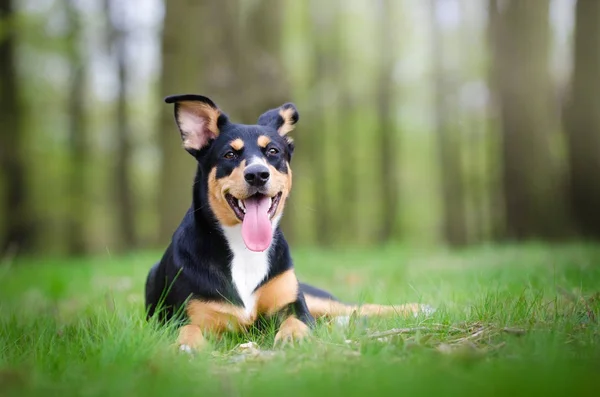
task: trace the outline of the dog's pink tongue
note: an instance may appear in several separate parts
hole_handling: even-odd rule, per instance
[[[265,251],[270,245],[272,238],[272,229],[268,214],[269,207],[271,202],[269,197],[262,196],[248,198],[244,202],[246,210],[242,226],[242,236],[248,249],[255,251]]]

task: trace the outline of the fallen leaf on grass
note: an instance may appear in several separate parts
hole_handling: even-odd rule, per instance
[[[231,352],[235,354],[230,358],[230,362],[241,362],[249,360],[256,360],[261,361],[271,359],[275,357],[277,353],[275,351],[265,350],[261,350],[258,345],[254,342],[250,341],[239,345]]]
[[[245,343],[238,345],[237,350],[242,353],[247,354],[256,354],[260,352],[259,347],[255,342],[250,341],[250,342]]]

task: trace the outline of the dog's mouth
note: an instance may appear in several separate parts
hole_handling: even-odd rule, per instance
[[[264,201],[269,200],[267,214],[269,219],[273,218],[277,210],[280,200],[282,196],[282,192],[277,193],[273,198],[260,193],[257,193],[245,199],[238,199],[228,193],[225,194],[226,200],[239,220],[243,222],[247,211],[247,204],[252,209],[254,204],[262,208],[265,204]]]
[[[271,221],[276,212],[282,196],[282,192],[280,192],[272,197],[257,193],[244,199],[239,199],[228,193],[224,194],[226,199],[236,216],[242,223],[242,236],[248,249],[255,251],[265,251],[271,244],[273,231]]]

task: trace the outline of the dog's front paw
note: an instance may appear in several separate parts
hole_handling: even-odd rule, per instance
[[[195,349],[190,346],[186,344],[183,344],[179,345],[179,351],[192,355],[195,351]]]
[[[425,316],[429,316],[433,315],[436,311],[436,310],[437,309],[432,306],[426,304],[422,304],[420,305],[419,306],[419,313],[421,313],[425,315]]]
[[[191,354],[196,351],[199,350],[206,345],[206,341],[199,327],[195,325],[186,325],[180,329],[179,333],[178,342],[179,350],[183,352]]]
[[[300,342],[310,334],[310,328],[306,324],[294,317],[289,317],[282,323],[280,328],[275,337],[275,345],[284,346],[288,344],[292,344],[292,345],[296,342]]]

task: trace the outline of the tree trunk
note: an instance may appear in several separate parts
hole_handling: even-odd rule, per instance
[[[68,188],[69,212],[67,236],[68,250],[71,255],[82,255],[86,251],[84,214],[87,214],[86,203],[86,175],[85,168],[89,153],[86,141],[87,131],[85,120],[85,61],[80,41],[82,28],[81,17],[75,0],[66,0],[65,7],[68,17],[69,31],[68,35],[70,75],[68,103],[69,145],[70,158]]]
[[[283,9],[279,2],[272,1],[260,1],[251,6],[246,17],[245,22],[238,38],[238,43],[250,43],[239,47],[241,53],[239,57],[243,60],[238,66],[238,74],[244,78],[240,83],[247,95],[244,99],[241,115],[243,119],[250,123],[256,123],[258,116],[268,109],[279,106],[286,102],[293,101],[290,97],[290,88],[283,67],[281,59]],[[240,69],[246,70],[243,74]]]
[[[244,79],[241,84],[249,95],[242,107],[241,118],[250,123],[256,123],[258,116],[268,109],[280,106],[286,102],[295,102],[291,95],[291,88],[285,74],[282,59],[283,2],[265,1],[255,2],[250,9],[238,41],[243,43],[247,41],[248,45],[241,47],[243,62],[238,63],[238,67],[245,69],[245,73],[238,72]],[[294,240],[294,229],[291,223],[292,217],[283,215],[281,226],[289,242]],[[287,201],[287,206],[293,205],[295,195],[291,194]],[[300,134],[307,132],[299,123]],[[295,139],[298,135],[293,131],[290,135]],[[298,110],[302,116],[302,109]],[[251,69],[248,65],[252,65]]]
[[[520,0],[506,0],[500,16],[498,43],[493,62],[498,63],[498,87],[501,105],[503,169],[503,186],[505,198],[507,233],[509,238],[519,240],[535,238],[559,238],[565,234],[564,193],[559,178],[557,166],[551,155],[551,137],[557,125],[556,112],[552,105],[552,85],[548,69],[550,32],[549,17],[549,0],[524,1]]]
[[[105,11],[108,23],[109,45],[116,58],[118,81],[118,92],[115,124],[116,144],[116,163],[114,167],[114,199],[117,211],[116,234],[119,238],[117,240],[119,249],[130,249],[136,246],[135,219],[135,212],[129,178],[131,174],[130,162],[132,153],[131,142],[131,129],[127,104],[127,87],[128,81],[127,58],[127,34],[124,22],[116,16],[123,15],[116,0],[105,0]]]
[[[359,221],[361,211],[357,211],[358,206],[357,199],[361,184],[356,183],[360,178],[358,170],[359,164],[358,155],[361,148],[357,141],[364,128],[356,123],[357,116],[364,107],[363,98],[352,91],[354,70],[348,66],[351,61],[353,53],[347,49],[348,32],[352,27],[352,20],[344,9],[343,0],[339,0],[335,2],[337,8],[336,15],[337,22],[335,44],[337,49],[338,63],[342,65],[335,75],[335,84],[338,90],[338,109],[337,113],[338,127],[336,142],[341,154],[339,161],[336,178],[339,178],[339,193],[335,206],[337,210],[336,227],[337,243],[342,244],[356,243],[358,239]],[[310,129],[314,133],[320,129]],[[314,138],[318,139],[318,135]]]
[[[31,249],[33,242],[33,228],[31,222],[31,212],[28,205],[29,193],[26,178],[24,135],[24,131],[21,121],[23,116],[19,98],[19,82],[16,67],[16,34],[15,13],[12,0],[0,0],[0,22],[3,28],[0,42],[0,169],[3,174],[4,188],[6,195],[2,212],[5,228],[4,237],[0,247],[2,251],[9,249],[23,251]]]
[[[430,7],[431,11],[433,63],[433,68],[435,91],[435,124],[438,146],[439,165],[441,174],[443,209],[444,216],[443,225],[443,234],[446,242],[453,246],[461,246],[467,244],[467,235],[463,178],[461,167],[461,161],[460,140],[451,121],[451,117],[456,117],[456,109],[452,109],[452,102],[448,83],[449,77],[444,66],[444,53],[443,34],[438,23],[436,14],[437,0],[431,0]]]
[[[318,132],[325,128],[327,122],[326,105],[328,101],[328,87],[324,82],[335,77],[335,67],[331,52],[332,37],[335,21],[333,8],[339,2],[330,2],[324,5],[318,2],[310,1],[308,6],[310,10],[310,20],[313,25],[314,42],[310,85],[315,93],[314,99],[315,103],[308,115],[309,125],[305,130],[307,134],[304,138],[305,145],[304,150],[311,153],[311,164],[310,175],[312,182],[312,188],[315,217],[315,236],[317,244],[325,246],[330,245],[333,240],[333,232],[332,225],[334,221],[331,208],[331,199],[327,191],[327,168],[328,164],[327,145],[327,138]]]
[[[161,96],[182,93],[198,93],[212,96],[210,92],[206,92],[201,84],[204,64],[213,60],[217,55],[210,43],[213,36],[223,28],[215,26],[219,21],[209,21],[206,15],[208,6],[203,2],[193,0],[165,1],[165,13],[162,43],[162,70],[160,88]],[[168,242],[191,203],[193,179],[196,168],[194,159],[183,150],[179,133],[173,118],[173,108],[161,102],[161,108],[158,137],[162,158],[162,165],[159,180],[159,239],[161,244]],[[216,102],[220,103],[218,97],[212,97]]]
[[[488,131],[487,154],[489,174],[489,199],[487,211],[489,215],[490,231],[490,236],[492,241],[500,241],[506,236],[505,210],[501,170],[501,163],[500,130],[501,124],[499,114],[500,103],[499,92],[499,72],[500,66],[493,57],[498,54],[499,38],[499,31],[501,20],[501,16],[499,10],[499,0],[489,0],[488,5],[488,12],[487,39],[489,59],[488,76],[487,83],[490,94],[490,105],[488,109]]]
[[[394,119],[393,102],[393,89],[395,85],[393,80],[394,56],[394,48],[392,18],[392,0],[379,0],[379,57],[380,67],[376,90],[378,120],[379,132],[378,130],[380,170],[382,177],[380,182],[382,206],[381,212],[382,216],[380,220],[381,226],[379,237],[380,242],[385,242],[396,236],[397,232],[396,223],[396,218],[398,211],[398,188],[399,184],[398,175],[398,162],[397,155],[400,151],[396,140],[396,124]]]
[[[163,40],[163,60],[162,91],[164,95],[180,92],[198,92],[212,98],[234,121],[254,124],[262,112],[280,105],[290,100],[279,58],[281,9],[275,2],[261,2],[241,7],[239,0],[227,0],[219,2],[197,2],[188,0],[176,2],[167,2]],[[184,211],[191,204],[191,183],[183,183],[182,176],[193,175],[193,168],[188,174],[187,165],[193,159],[182,150],[180,142],[173,137],[174,123],[171,109],[164,113],[161,134],[161,145],[163,149],[163,171],[161,179],[161,240],[168,239],[181,219]]]
[[[264,111],[281,105],[290,100],[289,91],[280,60],[281,31],[282,8],[270,1],[257,2],[241,7],[240,0],[225,0],[220,2],[208,3],[206,12],[202,17],[204,25],[216,24],[211,35],[211,41],[202,45],[207,56],[202,61],[205,72],[202,86],[235,122],[254,124]]]
[[[570,171],[570,200],[571,212],[581,234],[587,238],[600,239],[600,159],[600,2],[595,0],[578,0],[576,7],[575,45],[574,52],[574,67],[571,84],[571,97],[565,112],[566,118],[565,122],[568,135]]]
[[[313,181],[314,204],[315,218],[315,234],[317,244],[326,246],[330,244],[332,239],[330,226],[331,224],[331,215],[328,209],[328,202],[329,198],[325,189],[326,181],[326,177],[324,172],[326,165],[326,152],[322,137],[315,133],[315,128],[311,128],[311,131],[307,131],[310,135],[309,142],[305,149],[310,151],[313,160],[311,163],[311,177]],[[324,111],[320,105],[310,112],[310,125],[317,128],[321,128],[325,122]],[[326,67],[326,61],[324,52],[321,48],[317,48],[316,51],[314,68],[316,76],[322,76]],[[325,98],[321,88],[318,93],[320,103],[324,102]]]

